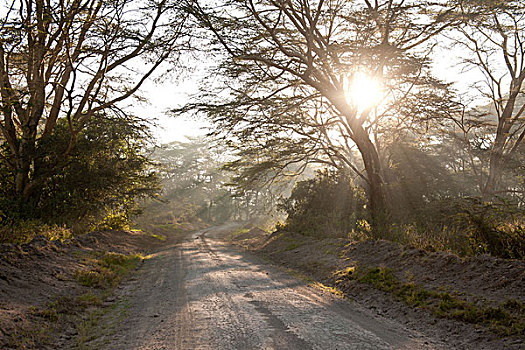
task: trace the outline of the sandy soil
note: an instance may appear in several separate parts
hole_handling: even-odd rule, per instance
[[[0,245],[0,349],[6,349],[19,346],[21,339],[32,337],[34,332],[38,332],[42,329],[42,323],[47,321],[34,315],[34,309],[39,308],[45,309],[50,302],[66,298],[73,299],[79,295],[86,292],[88,288],[80,286],[74,277],[75,271],[85,267],[81,257],[93,251],[110,251],[125,254],[147,252],[157,248],[164,243],[159,240],[138,232],[107,231],[88,234],[63,243],[59,241],[49,242],[43,237],[37,237],[29,244],[22,245],[6,244]],[[33,348],[70,348],[76,333],[74,326],[64,319],[62,324],[54,324],[60,334],[43,334],[49,338],[49,344],[36,343],[29,346]]]
[[[127,305],[124,319],[109,315],[105,319],[101,328],[109,331],[87,345],[91,348],[106,349],[450,349],[447,345],[408,329],[394,320],[376,315],[357,304],[346,301],[335,295],[293,277],[272,265],[219,239],[236,227],[230,226],[203,230],[161,250],[145,262],[139,277],[125,286],[118,297],[118,302]]]
[[[433,253],[384,241],[350,242],[344,239],[319,239],[288,233],[265,235],[258,228],[230,238],[235,243],[275,263],[288,268],[292,268],[313,279],[338,288],[344,292],[346,297],[379,315],[395,319],[408,327],[447,344],[450,348],[467,349],[525,349],[525,339],[516,336],[500,339],[489,330],[454,320],[439,318],[424,310],[413,308],[397,300],[390,294],[379,291],[368,285],[351,280],[336,284],[334,272],[351,266],[372,267],[385,267],[391,269],[398,280],[405,282],[409,281],[432,291],[447,291],[469,301],[483,301],[484,304],[497,305],[509,299],[525,302],[525,262],[521,260],[507,260],[495,258],[485,255],[469,259],[461,259],[452,254],[441,252]]]

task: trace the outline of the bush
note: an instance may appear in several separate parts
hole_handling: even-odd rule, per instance
[[[307,235],[324,235],[346,237],[349,232],[356,227],[356,222],[366,217],[364,192],[353,184],[349,176],[345,173],[325,170],[318,172],[313,179],[297,182],[289,198],[282,199],[278,207],[289,215],[283,229]]]
[[[12,243],[23,244],[28,243],[33,240],[34,237],[41,235],[52,241],[55,240],[59,240],[63,241],[72,237],[71,231],[64,226],[54,225],[47,225],[38,220],[24,220],[11,225],[0,226],[0,243]]]
[[[76,145],[66,158],[65,154],[71,137],[67,124],[64,120],[60,120],[53,134],[40,140],[35,151],[38,155],[31,176],[34,189],[28,198],[16,193],[13,174],[9,170],[4,161],[0,159],[0,220],[3,225],[15,223],[24,220],[37,219],[49,224],[63,224],[72,225],[81,221],[84,225],[98,221],[110,214],[120,213],[127,218],[136,207],[135,198],[157,195],[160,188],[156,174],[152,170],[152,164],[145,155],[144,150],[150,136],[147,131],[148,127],[139,119],[129,116],[111,116],[101,115],[90,120],[83,131],[79,134]],[[3,147],[0,140],[0,152]]]
[[[416,210],[410,221],[400,222],[391,226],[390,231],[385,234],[389,239],[428,250],[447,250],[462,256],[468,256],[480,254],[490,254],[497,257],[519,259],[525,257],[525,213],[516,205],[503,200],[496,200],[492,202],[485,202],[475,197],[468,197],[464,198],[449,198],[430,202]]]

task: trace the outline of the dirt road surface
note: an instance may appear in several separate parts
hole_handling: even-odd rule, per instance
[[[87,344],[100,349],[298,349],[435,349],[448,348],[408,330],[391,320],[377,318],[355,303],[343,299],[318,287],[313,287],[252,255],[241,251],[222,241],[220,236],[232,230],[233,226],[223,226],[200,231],[186,236],[146,260],[137,277],[121,288],[119,300],[126,300],[121,319],[106,320],[108,333]]]

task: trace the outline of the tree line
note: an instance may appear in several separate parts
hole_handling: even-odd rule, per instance
[[[514,212],[523,209],[525,189],[524,171],[525,103],[523,84],[525,77],[525,6],[521,1],[477,0],[424,1],[368,0],[222,0],[214,2],[194,0],[54,1],[12,1],[3,16],[0,29],[1,146],[0,150],[1,212],[3,223],[35,217],[54,222],[68,212],[74,219],[103,217],[114,211],[128,212],[137,196],[159,194],[154,168],[146,156],[145,118],[131,116],[125,103],[138,99],[141,85],[152,76],[183,71],[191,55],[205,57],[210,66],[199,93],[191,102],[173,110],[174,114],[193,114],[209,119],[213,127],[210,137],[223,143],[233,152],[225,167],[236,174],[233,182],[243,194],[297,176],[314,167],[336,170],[337,176],[364,193],[362,223],[366,222],[377,235],[387,235],[395,225],[406,225],[417,210],[464,199],[486,210],[500,202],[514,233],[524,230]],[[374,105],[363,108],[349,97],[348,83],[362,73],[380,82],[383,95]],[[466,72],[477,72],[469,84],[452,84],[447,76],[436,77],[433,67],[440,60],[452,60]]]

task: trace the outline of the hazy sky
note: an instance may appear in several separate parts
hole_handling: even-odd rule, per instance
[[[193,120],[190,118],[175,117],[169,116],[169,109],[179,107],[189,100],[190,95],[197,92],[197,83],[198,77],[194,76],[183,81],[179,82],[168,81],[161,84],[156,84],[151,81],[146,82],[142,89],[143,96],[149,100],[149,104],[136,105],[131,107],[132,112],[140,117],[156,119],[158,126],[153,129],[154,133],[159,143],[166,143],[172,141],[183,141],[186,136],[192,136],[203,135],[206,133],[205,126],[206,124],[202,121]]]
[[[204,68],[208,63],[201,61],[196,73],[181,81],[166,81],[160,85],[148,80],[141,89],[144,97],[150,100],[150,104],[132,104],[130,111],[141,117],[156,119],[158,126],[153,130],[159,142],[164,143],[176,140],[184,140],[186,136],[194,136],[206,134],[205,122],[178,117],[180,118],[169,117],[167,111],[171,108],[181,106],[188,100],[190,95],[197,93],[197,85],[199,78],[204,72]],[[451,66],[452,63],[457,62],[456,58],[463,52],[458,49],[443,48],[435,51],[434,62],[434,68],[436,76],[449,82],[456,82],[459,89],[465,91],[472,82],[481,78],[479,71],[461,72],[460,67]],[[5,15],[7,9],[5,0],[0,0],[0,16]]]

